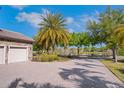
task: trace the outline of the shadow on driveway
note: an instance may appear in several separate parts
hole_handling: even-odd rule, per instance
[[[28,83],[24,81],[20,78],[16,78],[16,79],[12,81],[8,87],[9,88],[21,88],[19,87],[24,88],[64,88],[64,87],[56,85],[53,85],[49,83],[41,84],[33,82],[32,83]]]
[[[70,69],[60,68],[61,70],[62,71],[58,74],[65,80],[72,81],[73,83],[73,81],[77,83],[80,88],[105,88],[109,87],[112,88],[116,88],[123,87],[123,86],[117,83],[114,83],[106,80],[102,77],[96,75],[92,76],[88,76],[89,73],[103,74],[105,74],[100,72],[90,71],[85,69],[75,68]]]

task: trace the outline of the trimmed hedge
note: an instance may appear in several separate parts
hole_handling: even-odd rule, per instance
[[[59,60],[59,57],[57,55],[53,54],[41,54],[37,56],[35,56],[33,57],[33,61],[44,62],[48,62],[52,61]]]
[[[124,56],[124,49],[118,49],[118,55],[120,56]]]

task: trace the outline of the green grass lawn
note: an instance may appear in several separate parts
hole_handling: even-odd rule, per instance
[[[101,62],[109,69],[122,81],[124,82],[124,62],[122,62],[114,63],[113,61],[109,60],[102,60]]]

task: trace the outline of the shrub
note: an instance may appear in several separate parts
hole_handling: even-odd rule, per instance
[[[59,57],[57,55],[53,54],[41,54],[37,56],[34,56],[33,60],[35,61],[42,62],[47,62],[52,61],[59,60]]]
[[[117,51],[119,56],[124,56],[124,49],[118,49],[118,51]]]

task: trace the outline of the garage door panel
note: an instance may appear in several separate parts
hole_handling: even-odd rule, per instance
[[[27,60],[27,47],[10,47],[8,55],[8,62],[11,63],[24,62],[28,61]]]
[[[5,64],[4,55],[4,46],[0,46],[0,64]]]

